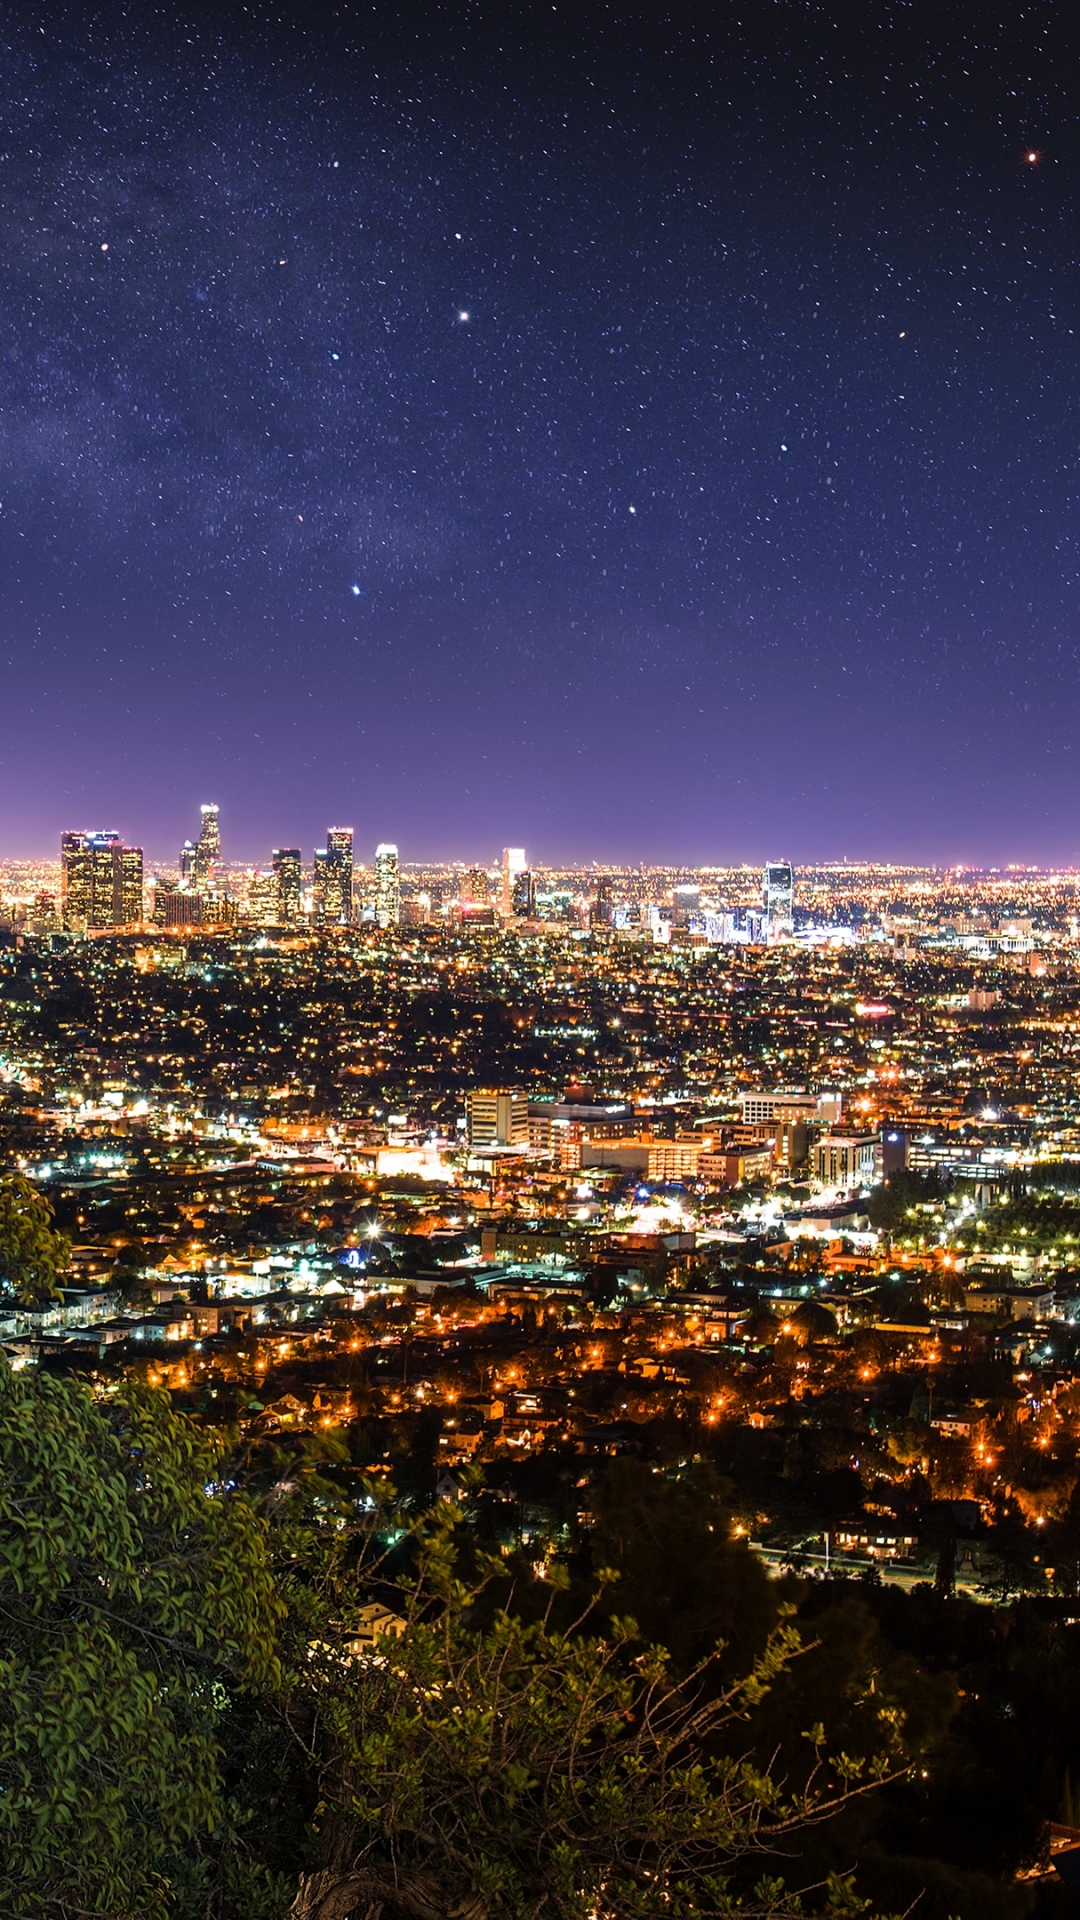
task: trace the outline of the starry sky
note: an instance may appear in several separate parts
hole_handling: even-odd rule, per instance
[[[359,855],[395,839],[404,859],[486,857],[511,842],[538,860],[896,859],[1080,864],[1080,89],[1066,11],[1022,5],[497,5],[184,7],[9,5],[0,32],[0,855],[51,852],[61,827],[113,827],[160,859],[196,828],[200,801],[220,802],[226,856],[264,859],[273,844],[322,845],[329,824],[353,824]]]

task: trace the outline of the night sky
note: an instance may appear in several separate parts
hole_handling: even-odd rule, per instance
[[[756,860],[764,856],[1080,863],[1080,81],[1067,8],[773,5],[715,8],[545,6],[7,9],[0,29],[0,854],[53,852],[62,826],[115,828],[160,856],[196,830],[199,801],[220,802],[226,856],[264,858],[273,844],[321,845],[327,825],[353,824],[360,854],[391,838],[406,859],[482,856],[521,842],[535,859]]]

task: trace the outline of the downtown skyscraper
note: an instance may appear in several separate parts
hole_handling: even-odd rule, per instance
[[[303,874],[301,853],[298,848],[282,848],[273,850],[272,859],[274,925],[283,926],[299,924],[303,916]]]
[[[313,882],[313,912],[316,925],[326,927],[350,925],[353,918],[353,828],[328,829],[326,848],[315,850]]]
[[[382,928],[397,927],[400,922],[400,879],[398,847],[391,843],[382,843],[376,848],[375,871],[375,915],[378,926]]]
[[[192,880],[197,891],[202,891],[221,860],[221,843],[218,805],[211,803],[200,806],[201,825],[192,865]]]

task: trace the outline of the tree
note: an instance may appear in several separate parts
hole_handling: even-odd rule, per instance
[[[811,1344],[820,1341],[836,1340],[838,1328],[836,1315],[818,1301],[808,1299],[801,1302],[788,1316],[790,1323],[797,1334]]]
[[[773,1345],[781,1336],[781,1323],[768,1307],[758,1306],[747,1317],[743,1323],[742,1336],[747,1343],[753,1345]]]
[[[912,1225],[907,1216],[914,1209],[943,1201],[951,1190],[949,1183],[934,1170],[924,1174],[902,1167],[889,1175],[886,1181],[871,1190],[867,1206],[867,1212],[871,1227],[887,1233],[894,1233]]]
[[[619,1578],[594,1612],[605,1626],[613,1613],[632,1614],[646,1640],[664,1643],[680,1671],[693,1668],[722,1641],[725,1649],[717,1664],[720,1675],[728,1682],[749,1668],[778,1622],[778,1604],[789,1597],[782,1583],[771,1577],[760,1558],[750,1551],[745,1533],[735,1534],[726,1497],[731,1493],[707,1466],[695,1463],[675,1474],[659,1473],[631,1455],[613,1460],[591,1499],[596,1524],[588,1539],[593,1569],[618,1568]]]
[[[220,1763],[219,1733],[242,1688],[255,1685],[270,1696],[278,1675],[273,1642],[281,1608],[274,1591],[262,1525],[248,1500],[218,1484],[216,1449],[160,1395],[127,1386],[101,1408],[79,1382],[13,1371],[0,1361],[0,1912],[5,1915],[108,1916],[108,1920],[151,1920],[172,1910],[171,1885],[199,1878],[204,1850],[230,1822]]]
[[[364,1647],[346,1608],[313,1641],[308,1624],[289,1714],[319,1766],[319,1865],[303,1879],[291,1914],[299,1920],[514,1920],[543,1915],[544,1919],[703,1920],[709,1915],[793,1911],[779,1883],[763,1881],[742,1898],[732,1878],[745,1864],[868,1789],[891,1771],[889,1759],[826,1758],[819,1728],[810,1737],[818,1756],[802,1789],[792,1792],[751,1758],[732,1757],[730,1735],[794,1657],[798,1643],[789,1623],[781,1624],[749,1671],[735,1682],[715,1684],[713,1653],[685,1675],[675,1673],[663,1648],[645,1643],[632,1620],[613,1620],[603,1634],[593,1632],[590,1607],[563,1631],[554,1626],[555,1602],[568,1585],[558,1566],[550,1569],[553,1603],[541,1620],[526,1620],[506,1606],[487,1616],[478,1605],[486,1580],[504,1577],[505,1562],[493,1559],[475,1583],[458,1579],[453,1533],[459,1517],[446,1507],[423,1522],[417,1574],[401,1605],[405,1632]]]
[[[294,1448],[225,1465],[209,1440],[162,1396],[128,1385],[99,1405],[80,1383],[0,1369],[0,1914],[47,1920],[283,1920],[292,1895],[294,1920],[586,1920],[708,1920],[709,1915],[791,1915],[798,1901],[760,1873],[771,1849],[865,1793],[899,1766],[896,1712],[873,1706],[882,1751],[829,1755],[812,1727],[794,1787],[745,1754],[748,1720],[798,1652],[790,1621],[783,1617],[755,1657],[725,1666],[713,1645],[677,1666],[630,1621],[605,1614],[605,1574],[575,1617],[557,1621],[571,1584],[557,1563],[547,1573],[548,1610],[514,1607],[502,1556],[485,1557],[449,1502],[406,1524],[402,1503],[345,1473],[333,1435],[298,1436]],[[366,1640],[365,1608],[387,1600],[405,1631]],[[825,1910],[856,1912],[838,1881]]]
[[[129,1256],[122,1256],[114,1266],[109,1277],[109,1284],[116,1292],[123,1310],[151,1307],[154,1302],[153,1290],[145,1270],[137,1264],[133,1263]]]
[[[58,1295],[57,1278],[68,1266],[70,1258],[70,1240],[53,1228],[53,1210],[46,1197],[23,1176],[8,1172],[0,1176],[0,1279],[28,1306],[37,1307]]]

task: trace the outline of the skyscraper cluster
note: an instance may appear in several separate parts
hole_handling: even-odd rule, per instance
[[[398,845],[379,842],[371,865],[355,868],[353,828],[333,826],[307,866],[299,846],[276,847],[266,868],[227,867],[223,859],[219,807],[213,803],[202,804],[197,838],[182,843],[174,873],[156,875],[144,891],[143,850],[127,846],[115,831],[68,831],[63,834],[60,923],[67,932],[93,932],[135,927],[147,921],[166,929],[252,924],[270,929],[308,927],[325,931],[365,923],[386,930],[450,915],[462,926],[530,929],[534,924],[567,924],[615,935],[647,932],[659,943],[674,939],[775,944],[795,937],[795,871],[788,861],[769,861],[763,869],[760,899],[722,913],[696,876],[679,876],[661,901],[643,899],[633,877],[624,871],[592,873],[585,879],[544,869],[537,879],[522,847],[504,847],[499,864],[456,870],[452,894],[439,878],[425,890],[412,875],[403,895]],[[56,905],[43,894],[36,917],[43,926],[56,925]]]
[[[311,924],[320,929],[349,926],[356,920],[370,919],[383,929],[396,928],[402,917],[398,846],[381,842],[375,853],[373,894],[365,900],[356,898],[354,887],[354,836],[352,827],[330,827],[325,846],[315,849],[308,887],[302,850],[297,847],[274,848],[268,869],[237,878],[223,863],[219,808],[212,802],[201,806],[198,838],[183,841],[174,874],[154,877],[149,904],[144,897],[143,849],[125,846],[120,835],[110,831],[67,831],[61,838],[61,925],[69,932],[92,932],[138,926],[148,918],[163,928],[230,924],[242,918],[271,928]]]
[[[61,917],[65,929],[81,931],[97,931],[140,923],[143,913],[143,849],[125,845],[120,835],[113,831],[66,831],[61,838]]]

